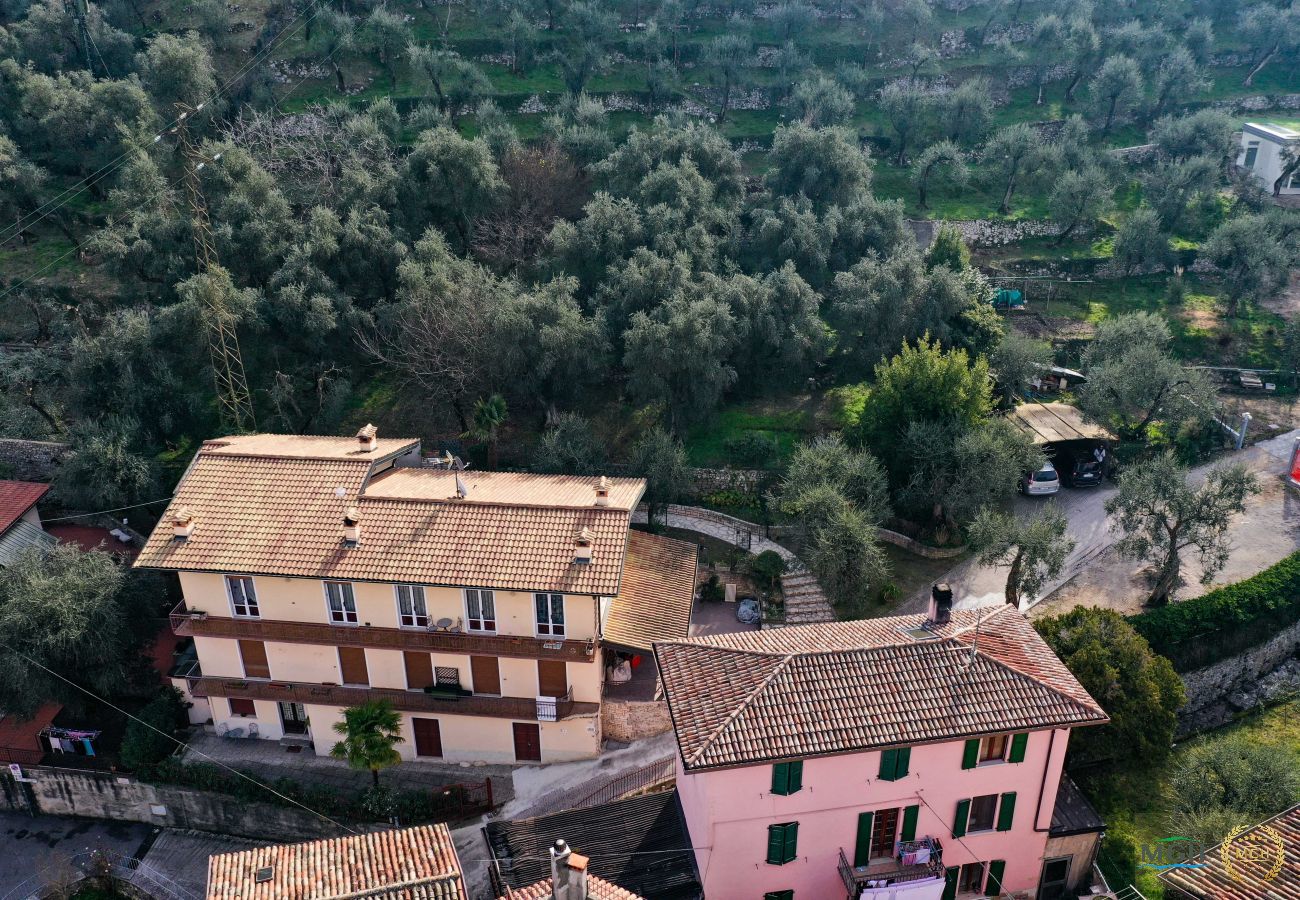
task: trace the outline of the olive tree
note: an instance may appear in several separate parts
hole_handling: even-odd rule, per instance
[[[989,508],[980,511],[967,530],[968,544],[981,566],[1008,566],[1005,596],[1007,604],[1018,608],[1022,598],[1032,601],[1040,592],[1045,582],[1059,575],[1069,554],[1075,546],[1075,541],[1067,535],[1067,517],[1053,504],[1049,504],[1029,519],[1022,519],[1012,514]]]

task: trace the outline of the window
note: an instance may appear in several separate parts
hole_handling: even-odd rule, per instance
[[[967,830],[969,832],[987,831],[993,829],[998,798],[996,794],[990,794],[973,798],[971,802]]]
[[[225,580],[234,616],[254,618],[261,617],[252,578],[248,577],[226,576]]]
[[[906,776],[909,772],[910,758],[910,748],[898,748],[882,751],[878,776],[882,781],[896,781]]]
[[[765,893],[763,900],[794,900],[794,889],[775,891]]]
[[[352,583],[343,582],[325,582],[330,621],[336,624],[354,624],[358,623],[358,617]]]
[[[244,698],[229,698],[228,701],[231,715],[241,717],[251,717],[256,715],[255,704],[253,700]]]
[[[563,594],[553,593],[535,593],[536,633],[540,636],[564,636],[565,632]]]
[[[773,765],[771,793],[778,795],[787,796],[798,792],[802,787],[802,774],[803,764],[802,760],[790,761]]]
[[[1253,169],[1257,160],[1259,145],[1258,141],[1248,142],[1243,164],[1243,167],[1247,169]]]
[[[1005,760],[1008,744],[1008,735],[994,735],[986,737],[982,740],[980,755],[980,763]]]
[[[428,628],[429,620],[423,586],[415,585],[397,585],[395,589],[397,598],[399,618],[399,626],[405,628]]]
[[[468,630],[472,632],[496,632],[496,621],[493,591],[482,589],[465,589]]]
[[[959,885],[959,890],[963,892],[981,892],[983,887],[985,868],[985,862],[972,862],[961,866]]]
[[[766,861],[770,864],[781,865],[791,862],[797,857],[797,844],[798,822],[775,824],[768,826],[768,845]]]

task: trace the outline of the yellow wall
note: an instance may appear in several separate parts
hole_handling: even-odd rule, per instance
[[[254,586],[262,619],[329,624],[324,584],[322,580],[265,576],[253,576]],[[232,613],[223,575],[182,572],[180,578],[188,608],[206,612],[211,617],[230,617]],[[397,603],[393,584],[353,582],[353,590],[357,605],[359,623],[380,627],[398,627]],[[532,592],[498,591],[494,593],[498,634],[530,636],[535,635],[534,600]],[[596,600],[587,595],[565,595],[566,639],[585,640],[596,636]],[[425,586],[426,605],[432,622],[445,617],[462,623],[466,612],[462,590],[458,588]]]

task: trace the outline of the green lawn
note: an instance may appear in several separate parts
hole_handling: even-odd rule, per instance
[[[707,423],[691,429],[684,442],[691,465],[707,467],[730,465],[749,468],[749,463],[737,462],[727,448],[728,442],[750,434],[758,434],[776,441],[777,454],[768,467],[780,468],[798,443],[809,439],[814,433],[818,400],[807,396],[797,396],[748,401],[724,408]]]

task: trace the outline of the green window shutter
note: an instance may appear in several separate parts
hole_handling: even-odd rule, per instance
[[[897,756],[897,750],[893,749],[888,749],[881,752],[880,765],[878,776],[880,780],[889,781],[895,780],[895,772]]]
[[[874,812],[863,812],[858,815],[854,860],[853,864],[855,867],[868,865],[870,858],[870,849]]]
[[[1028,737],[1028,733],[1018,733],[1013,736],[1010,749],[1009,762],[1014,763],[1019,763],[1023,762],[1025,757]]]
[[[1004,860],[994,860],[989,863],[987,880],[985,888],[985,893],[990,894],[1000,894],[1003,889],[1003,880],[1006,863]]]
[[[948,867],[945,872],[945,885],[941,900],[955,900],[958,886],[960,867]]]
[[[798,822],[786,824],[784,835],[784,846],[783,863],[787,863],[796,859],[797,855]]]
[[[997,822],[996,830],[1001,831],[1007,831],[1011,830],[1015,810],[1016,796],[1015,792],[1002,793]]]
[[[910,759],[910,747],[904,747],[897,750],[897,759],[895,773],[895,780],[901,779],[909,773]]]
[[[787,764],[789,773],[788,782],[788,792],[791,794],[798,792],[802,787],[803,760],[796,760]]]
[[[962,765],[962,769],[973,769],[978,765],[980,741],[978,738],[965,741]]]
[[[773,794],[785,796],[798,792],[802,785],[802,761],[793,761],[773,765],[771,790]]]
[[[916,830],[919,812],[919,805],[912,805],[904,809],[901,829],[900,840],[905,841],[910,841],[915,840]]]
[[[957,804],[955,817],[952,830],[952,834],[955,839],[964,836],[966,832],[971,803],[971,799],[963,799]]]
[[[783,859],[786,825],[768,825],[768,845],[766,861],[770,864],[779,865],[783,863]]]
[[[764,894],[764,900],[794,900],[794,889],[769,892]]]

